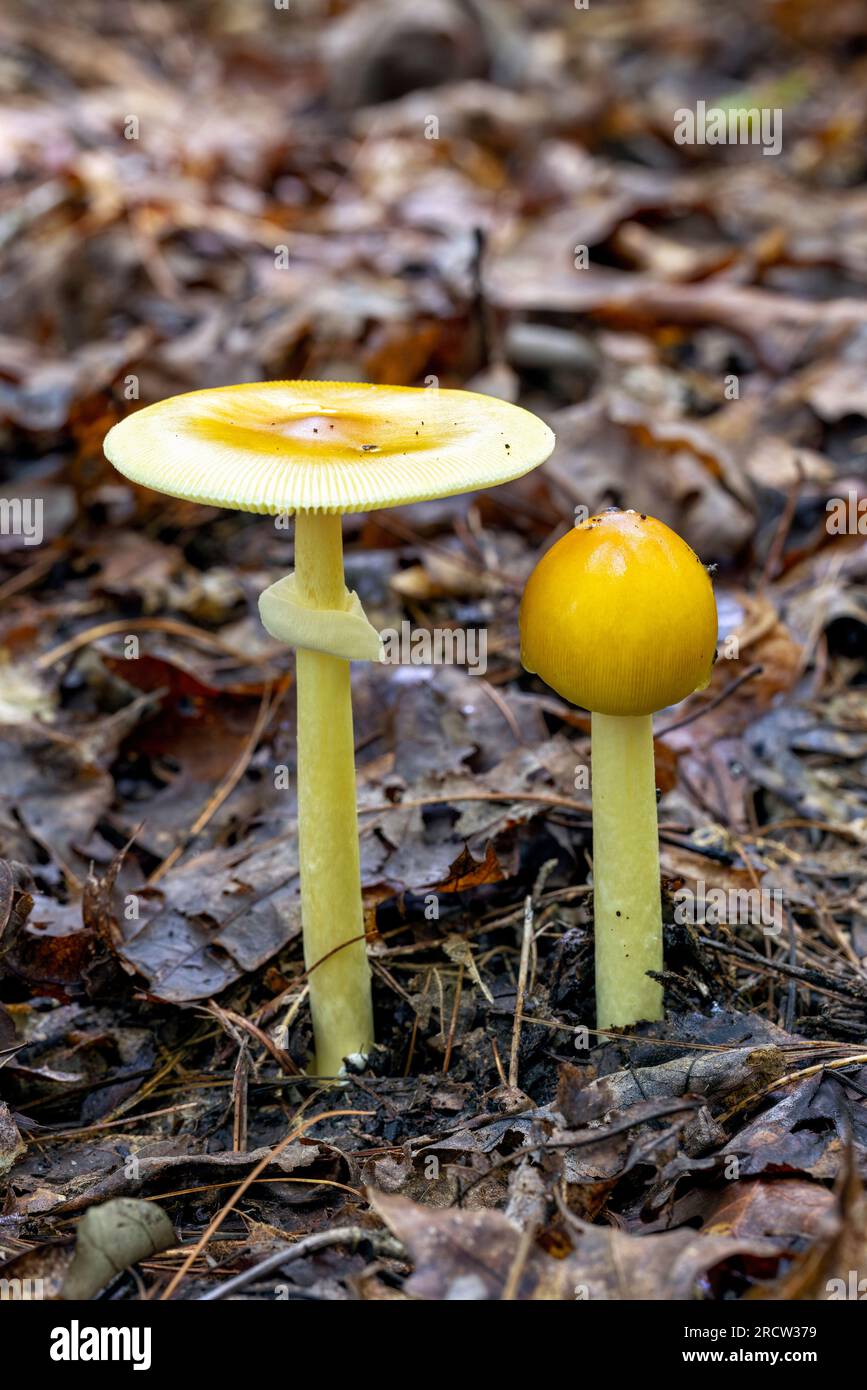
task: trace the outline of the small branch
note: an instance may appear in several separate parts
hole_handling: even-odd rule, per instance
[[[696,721],[719,706],[727,699],[742,685],[749,680],[762,673],[764,669],[761,664],[756,663],[731,682],[714,698],[683,718],[679,719],[659,730],[654,730],[654,738],[661,738]]]
[[[798,502],[805,480],[803,461],[800,454],[796,453],[794,459],[796,471],[796,476],[788,491],[787,499],[770,546],[768,550],[757,590],[759,595],[763,594],[772,580],[778,576],[785,547],[795,516]]]
[[[421,798],[405,798],[399,801],[357,807],[359,815],[382,814],[398,810],[422,808],[427,806],[456,804],[464,802],[520,803],[524,802],[561,808],[579,813],[588,817],[591,815],[591,806],[583,804],[563,795],[509,791],[496,792],[457,792],[441,796],[425,796]]]
[[[528,895],[525,901],[525,908],[519,970],[509,1070],[509,1086],[514,1089],[518,1087],[519,1065],[519,1052],[524,1000],[529,964],[533,927],[533,898]]]
[[[187,1274],[198,1256],[246,1191],[260,1176],[288,1147],[311,1127],[325,1120],[345,1116],[365,1116],[372,1112],[353,1109],[336,1109],[318,1114],[296,1124],[274,1148],[268,1151],[236,1188],[233,1194],[211,1221],[191,1250],[160,1296],[160,1301],[168,1301]]]
[[[108,636],[129,634],[131,625],[137,631],[155,631],[186,638],[216,650],[234,659],[240,665],[265,665],[264,658],[240,653],[207,631],[180,620],[154,617],[146,618],[139,617],[134,622],[126,618],[105,622],[84,630],[39,656],[34,664],[36,670],[43,671],[87,645]]]
[[[245,1153],[247,1149],[248,1117],[248,1094],[249,1060],[247,1039],[243,1039],[239,1048],[232,1087],[233,1121],[233,1133],[232,1152],[237,1153]]]
[[[536,1224],[532,1222],[524,1228],[501,1295],[501,1301],[515,1301],[517,1297],[520,1281],[529,1258],[536,1233]]]
[[[279,1250],[203,1295],[198,1301],[217,1301],[230,1297],[248,1285],[306,1256],[330,1247],[345,1244],[355,1248],[363,1242],[371,1245],[376,1255],[405,1260],[406,1252],[402,1244],[386,1231],[373,1230],[357,1226],[350,1226],[329,1231],[319,1232],[300,1240],[293,1245]]]
[[[461,999],[464,968],[461,964],[458,970],[451,1016],[442,1069],[443,1074],[447,1074],[450,1063],[453,1047]]]
[[[770,971],[801,982],[818,992],[855,1001],[863,1005],[867,996],[864,985],[850,986],[832,976],[823,976],[817,971],[767,959],[750,950],[702,936],[698,938],[700,944],[732,956],[761,973]]]

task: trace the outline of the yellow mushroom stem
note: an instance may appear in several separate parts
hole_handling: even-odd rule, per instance
[[[337,1076],[345,1056],[366,1052],[373,1040],[370,973],[366,954],[360,880],[354,744],[349,660],[300,647],[296,653],[297,695],[298,803],[300,874],[305,965],[309,973],[310,1000],[318,1075]],[[340,515],[298,511],[295,532],[295,572],[299,599],[311,608],[342,609],[346,601]]]
[[[619,716],[592,713],[592,755],[593,868],[597,1026],[603,1028],[628,1025],[640,1020],[657,1020],[663,1017],[663,988],[646,973],[663,969],[663,948],[656,787],[651,715]]]

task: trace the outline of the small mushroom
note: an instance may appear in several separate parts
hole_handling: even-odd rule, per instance
[[[591,711],[594,913],[597,1027],[606,1028],[662,1018],[662,986],[647,973],[663,970],[663,948],[652,714],[707,686],[716,654],[717,614],[711,582],[698,557],[680,537],[652,516],[613,509],[576,526],[544,555],[527,582],[520,609],[521,662],[566,699]]]
[[[295,570],[260,595],[260,617],[271,635],[296,647],[299,847],[304,946],[319,1075],[339,1074],[345,1058],[365,1054],[373,1040],[372,1004],[361,898],[349,660],[380,660],[381,645],[357,598],[344,585],[341,514],[396,506],[487,487],[514,479],[541,463],[551,452],[555,438],[547,426],[528,412],[491,397],[463,391],[300,381],[239,385],[189,393],[143,408],[114,427],[105,440],[105,455],[127,478],[172,496],[245,511],[295,515]]]

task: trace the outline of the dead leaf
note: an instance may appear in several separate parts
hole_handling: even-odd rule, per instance
[[[689,1230],[638,1237],[577,1222],[570,1229],[573,1251],[562,1259],[553,1258],[532,1241],[523,1264],[518,1264],[522,1232],[504,1216],[494,1211],[435,1210],[417,1205],[401,1197],[371,1191],[370,1203],[409,1252],[414,1268],[406,1291],[422,1300],[483,1301],[501,1298],[514,1267],[520,1272],[515,1296],[522,1301],[664,1300],[697,1298],[730,1259],[748,1259],[765,1277],[775,1271],[779,1252],[774,1243],[739,1238],[705,1237]]]
[[[75,1252],[63,1285],[62,1298],[71,1301],[82,1301],[90,1299],[120,1273],[132,1265],[175,1244],[175,1234],[171,1221],[163,1210],[154,1203],[128,1198],[117,1198],[87,1211],[77,1227]]]
[[[432,885],[434,890],[439,893],[459,893],[481,885],[502,881],[505,875],[499,863],[493,844],[489,841],[485,848],[484,860],[476,860],[467,846],[450,866],[448,875],[440,883]]]

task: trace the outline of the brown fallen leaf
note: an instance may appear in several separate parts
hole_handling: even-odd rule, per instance
[[[831,1073],[818,1072],[779,1093],[774,1103],[741,1128],[726,1145],[723,1152],[737,1158],[741,1175],[750,1176],[779,1173],[807,1174],[820,1181],[836,1178],[843,1168],[848,1145],[853,1143],[860,1162],[867,1160],[867,1120],[861,1106],[851,1106],[847,1093]],[[857,1084],[862,1086],[867,1069],[862,1067],[853,1074]]]
[[[827,1217],[835,1208],[834,1195],[821,1183],[792,1179],[773,1180],[742,1180],[730,1182],[708,1207],[701,1230],[706,1235],[742,1236],[786,1240],[793,1246],[805,1238],[815,1238],[827,1232]]]
[[[0,1101],[0,1178],[14,1166],[17,1159],[25,1152],[25,1147],[14,1118],[8,1106],[5,1102]]]
[[[437,893],[458,893],[485,884],[502,881],[506,876],[499,862],[492,842],[487,843],[483,860],[476,860],[467,846],[450,866],[448,875],[441,882],[432,886]]]
[[[47,1242],[24,1251],[0,1263],[0,1281],[5,1281],[3,1287],[8,1291],[4,1298],[13,1301],[54,1301],[60,1298],[65,1278],[73,1258],[75,1245],[73,1240]]]
[[[131,972],[118,956],[106,923],[93,915],[99,880],[92,878],[90,891],[83,902],[76,898],[63,905],[33,891],[28,872],[18,865],[18,871],[12,904],[4,918],[0,911],[0,973],[16,977],[47,994],[63,999],[86,994],[90,997],[116,993],[123,982],[123,971]],[[4,867],[0,874],[0,897],[13,867],[3,861]]]
[[[510,1278],[518,1277],[514,1296],[521,1301],[663,1300],[697,1298],[711,1286],[715,1270],[734,1259],[751,1261],[756,1277],[768,1277],[775,1272],[780,1249],[774,1242],[753,1240],[745,1237],[707,1236],[688,1230],[638,1237],[610,1228],[600,1228],[576,1221],[570,1225],[571,1253],[557,1260],[531,1241],[525,1257],[521,1231],[499,1212],[487,1210],[469,1211],[423,1207],[399,1196],[371,1191],[368,1196],[374,1209],[408,1250],[415,1269],[405,1288],[419,1299],[484,1301],[502,1298]]]
[[[257,969],[300,933],[301,925],[297,870],[288,841],[266,844],[259,851],[251,847],[245,852],[220,847],[194,856],[174,867],[156,889],[144,889],[141,893],[141,919],[120,950],[121,958],[147,979],[152,996],[175,1004],[214,996],[246,972]]]
[[[0,726],[0,756],[3,760],[5,785],[13,790],[0,810],[0,855],[36,862],[36,849],[25,850],[29,841],[38,847],[51,845],[51,854],[74,885],[79,881],[76,872],[83,865],[74,847],[87,841],[98,820],[110,804],[114,790],[111,778],[89,759],[74,736],[35,722]]]
[[[784,1074],[787,1065],[785,1055],[775,1045],[684,1054],[671,1061],[652,1066],[628,1068],[583,1085],[580,1069],[570,1066],[561,1069],[557,1103],[568,1124],[574,1127],[614,1112],[618,1114],[643,1101],[690,1094],[716,1100],[733,1098],[744,1091],[751,1093]]]
[[[822,1230],[811,1247],[778,1282],[765,1289],[755,1291],[754,1296],[779,1301],[814,1299],[833,1301],[867,1301],[867,1199],[859,1176],[853,1146],[847,1145],[833,1203],[833,1210],[826,1214]]]

